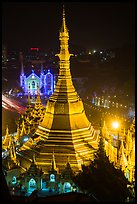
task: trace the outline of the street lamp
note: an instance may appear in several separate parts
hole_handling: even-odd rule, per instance
[[[119,128],[120,125],[118,121],[114,121],[112,124],[112,127],[115,129]]]
[[[119,159],[119,152],[120,144],[119,135],[119,131],[120,123],[118,121],[114,121],[112,124],[112,127],[117,130],[118,130],[117,137],[117,162]]]
[[[120,123],[118,121],[114,121],[112,124],[112,127],[116,130],[118,131],[117,135],[117,139],[119,142],[119,135]]]

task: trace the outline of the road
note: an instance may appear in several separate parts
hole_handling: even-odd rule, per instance
[[[5,95],[2,94],[2,107],[10,111],[14,112],[18,112],[20,114],[24,114],[24,113],[26,109],[26,108],[22,106],[19,102],[13,99],[9,99],[11,98],[5,96]]]
[[[84,101],[84,105],[86,113],[87,116],[90,121],[95,128],[95,129],[99,129],[100,123],[102,118],[102,123],[104,120],[108,128],[111,129],[112,125],[112,122],[117,121],[117,120],[120,121],[121,125],[121,129],[125,128],[128,129],[132,122],[132,120],[131,122],[128,118],[121,116],[123,115],[119,112],[116,113],[115,108],[114,110],[111,108],[107,108],[99,107],[94,105],[89,101]]]

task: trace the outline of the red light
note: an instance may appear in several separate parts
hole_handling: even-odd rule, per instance
[[[31,51],[35,51],[33,50],[38,51],[39,51],[39,48],[31,48]]]

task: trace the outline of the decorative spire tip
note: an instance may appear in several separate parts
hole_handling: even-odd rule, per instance
[[[63,17],[65,17],[65,8],[63,3]]]

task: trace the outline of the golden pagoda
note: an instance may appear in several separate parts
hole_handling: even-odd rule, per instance
[[[2,148],[5,149],[10,149],[12,141],[12,137],[10,133],[9,135],[9,129],[7,124],[6,130],[6,134],[2,142]]]
[[[56,161],[56,165],[60,172],[65,168],[68,156],[69,156],[69,163],[71,167],[75,172],[81,169],[81,164],[85,163],[86,164],[93,159],[93,151],[97,148],[98,144],[98,133],[96,132],[86,116],[82,100],[78,95],[73,85],[72,78],[70,70],[70,56],[73,55],[69,53],[68,43],[69,37],[68,29],[67,29],[65,21],[65,11],[63,7],[63,20],[61,29],[59,34],[60,46],[60,53],[55,56],[59,56],[59,66],[60,64],[58,80],[53,95],[48,99],[46,107],[44,117],[42,121],[39,125],[34,136],[38,136],[40,138],[35,148],[36,156],[36,161],[37,165],[41,167],[44,172],[48,172],[50,169],[50,165],[53,153]]]

